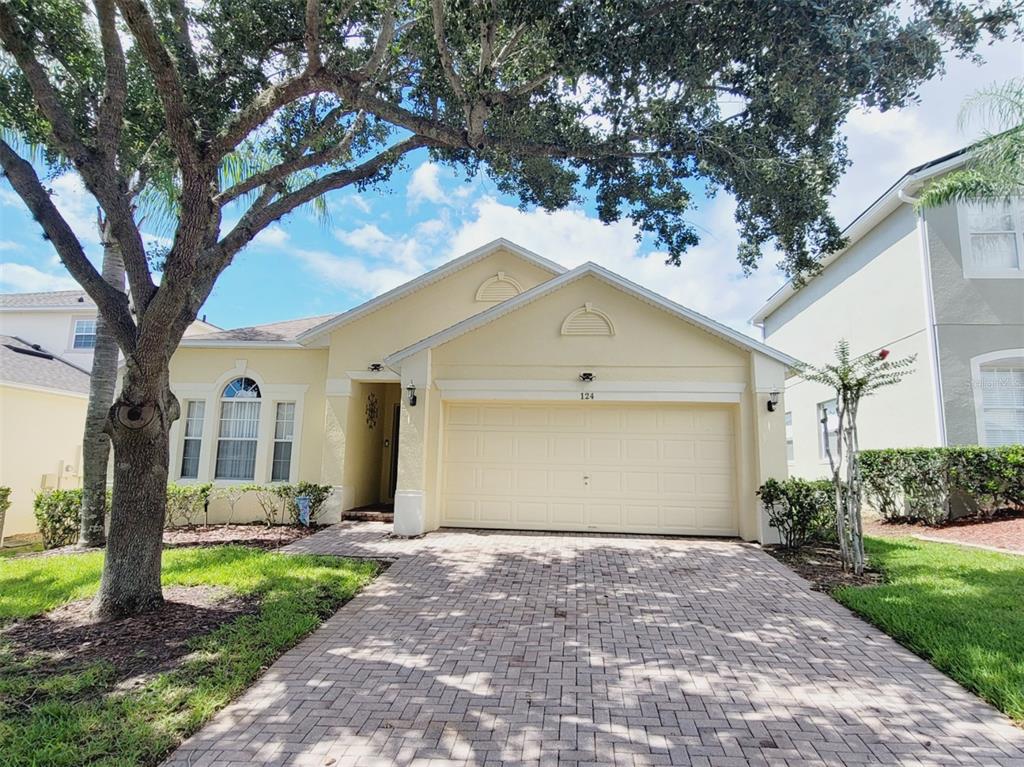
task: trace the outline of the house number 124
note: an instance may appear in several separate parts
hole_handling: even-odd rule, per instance
[[[580,400],[594,400],[594,392],[580,392]]]

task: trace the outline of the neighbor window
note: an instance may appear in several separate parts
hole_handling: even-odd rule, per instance
[[[1024,359],[1005,359],[981,366],[979,383],[981,391],[980,397],[981,409],[979,441],[982,445],[991,446],[1011,445],[1024,443]]]
[[[193,479],[198,478],[202,431],[205,411],[205,402],[201,400],[191,400],[186,402],[186,415],[184,421],[184,434],[180,478]]]
[[[260,391],[256,382],[249,378],[237,378],[225,387],[222,397],[215,475],[215,479],[242,480],[254,480],[260,410]]]
[[[289,481],[290,475],[295,415],[295,403],[289,402],[277,403],[271,477],[271,481]]]
[[[785,419],[786,453],[788,462],[792,463],[795,458],[793,434],[793,429],[792,412],[785,412]]]
[[[828,457],[826,450],[825,431],[821,422],[827,418],[827,446],[834,460],[837,456],[839,442],[838,425],[838,414],[836,400],[832,399],[818,404],[817,409],[817,426],[820,457],[826,461]]]
[[[959,217],[964,277],[1007,277],[1024,276],[1024,204],[1024,197],[1011,200],[968,203],[961,204]]]
[[[95,348],[96,342],[96,319],[81,319],[75,321],[74,326],[73,349],[91,349]]]

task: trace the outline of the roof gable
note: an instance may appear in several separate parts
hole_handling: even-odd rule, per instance
[[[313,345],[324,336],[345,325],[378,310],[388,306],[417,291],[441,281],[450,275],[499,251],[506,251],[554,275],[561,275],[566,272],[565,268],[558,264],[503,238],[498,238],[481,247],[456,258],[412,280],[343,313],[333,316],[298,335],[296,339],[300,344]]]
[[[668,313],[727,342],[747,351],[755,351],[791,367],[799,364],[796,359],[630,281],[592,262],[588,262],[578,267],[487,310],[469,318],[390,355],[384,359],[386,364],[393,365],[423,350],[439,346],[509,314],[561,288],[587,276],[592,276],[652,306]]]

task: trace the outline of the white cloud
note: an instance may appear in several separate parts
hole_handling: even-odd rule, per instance
[[[252,242],[253,246],[261,246],[271,248],[284,246],[290,239],[289,234],[280,225],[271,225],[258,233],[254,238]]]
[[[293,249],[289,253],[322,282],[348,290],[368,298],[387,291],[421,274],[423,269],[419,267],[410,269],[397,264],[381,265],[372,265],[358,258],[344,257],[317,250]]]
[[[375,255],[383,254],[394,248],[395,241],[374,224],[368,224],[352,230],[335,229],[333,233],[340,242],[356,250]]]
[[[2,240],[4,241],[0,241],[0,251],[22,250],[23,248],[21,244],[16,242],[7,240]]]
[[[0,284],[6,292],[37,292],[74,289],[78,284],[68,274],[51,274],[40,270],[32,266],[18,263],[7,262],[0,264]]]
[[[441,167],[434,163],[427,161],[418,166],[411,176],[407,189],[407,195],[409,200],[414,203],[426,201],[438,204],[443,204],[447,202],[447,196],[441,187],[439,179]]]

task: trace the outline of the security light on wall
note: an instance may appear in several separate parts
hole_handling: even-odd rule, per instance
[[[406,388],[407,393],[408,391],[408,405],[411,407],[416,406],[417,402],[416,389],[415,383],[411,382]]]
[[[596,378],[593,372],[581,372],[578,377],[581,382],[588,383],[593,382]]]
[[[383,364],[378,362],[374,362],[369,364],[368,369],[369,371],[374,373],[383,371]]]
[[[768,395],[767,408],[768,412],[774,412],[779,402],[780,398],[780,393],[777,391],[773,391]]]

